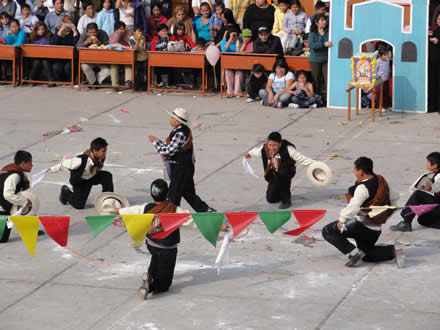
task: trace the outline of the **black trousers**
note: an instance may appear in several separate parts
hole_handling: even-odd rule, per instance
[[[187,164],[171,164],[171,175],[169,188],[168,195],[168,199],[173,203],[178,206],[180,206],[182,196],[190,205],[196,212],[205,212],[208,210],[209,206],[196,194],[195,189],[194,180],[193,178],[195,169],[192,162]]]
[[[149,292],[153,292],[157,293],[167,291],[172,283],[176,261],[177,253],[177,248],[167,249],[159,248],[152,246],[147,243],[147,247],[151,255],[151,259],[148,271]]]
[[[48,59],[37,58],[32,60],[31,79],[34,80],[42,80],[41,75],[44,72],[47,77],[48,81],[54,81],[54,78],[52,72],[52,68],[51,64]]]
[[[440,198],[420,190],[415,190],[412,194],[405,205],[415,205],[432,204],[436,204],[440,203]],[[422,225],[428,227],[436,228],[440,229],[440,206],[431,211],[418,217],[418,222]],[[410,207],[406,207],[400,212],[404,222],[411,224],[411,223],[416,215],[414,213],[409,215],[407,214],[411,212]]]
[[[97,185],[102,185],[102,192],[113,192],[114,190],[112,176],[111,172],[103,171],[99,171],[94,177],[89,180],[82,180],[80,184],[76,185],[72,185],[73,187],[73,192],[69,191],[66,191],[64,196],[63,196],[66,201],[76,209],[83,209],[91,190],[92,186]]]
[[[391,260],[395,258],[394,245],[378,246],[375,245],[382,231],[378,231],[368,228],[359,221],[355,220],[347,220],[346,222],[347,230],[341,233],[337,226],[338,221],[333,222],[325,226],[322,230],[322,235],[324,239],[334,246],[344,254],[350,253],[356,247],[346,238],[351,238],[355,240],[357,247],[366,254],[363,259],[363,261],[372,262],[377,262]]]
[[[0,239],[0,243],[4,243],[8,242],[11,230],[12,229],[8,228],[7,223],[5,223],[5,226],[2,237]],[[0,215],[9,215],[9,213],[4,211],[0,211]]]
[[[282,201],[290,201],[291,197],[291,191],[290,193],[291,186],[291,182],[295,174],[293,170],[289,168],[280,168],[276,174],[269,183],[267,189],[266,194],[266,198],[269,203],[276,203]]]

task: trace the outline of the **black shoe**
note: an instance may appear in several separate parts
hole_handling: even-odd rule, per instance
[[[60,204],[67,205],[67,201],[65,199],[65,193],[70,190],[67,185],[63,185],[61,189],[59,197],[59,201],[62,203]]]
[[[407,223],[403,221],[402,221],[395,225],[391,226],[390,225],[390,230],[393,231],[410,232],[412,231],[412,227],[411,224]]]
[[[350,267],[351,268],[356,267],[360,265],[362,261],[362,259],[365,255],[365,253],[361,251],[359,251],[359,252],[353,255],[349,255],[349,260],[345,265],[346,267]]]
[[[38,236],[42,236],[46,234],[45,233],[43,230],[38,230]]]
[[[46,87],[51,88],[58,86],[55,84],[47,84],[49,85]]]
[[[217,210],[211,207],[208,207],[207,211],[205,212],[210,213],[216,213],[217,211]]]
[[[125,85],[127,85],[131,90],[132,86],[132,81],[131,80],[127,80],[126,82],[125,80]]]
[[[287,201],[282,201],[280,204],[279,208],[282,209],[287,209],[291,207],[291,201],[289,200],[285,200]]]

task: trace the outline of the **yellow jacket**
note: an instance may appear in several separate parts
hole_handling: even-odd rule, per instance
[[[229,0],[228,8],[232,10],[233,13],[237,23],[241,25],[243,20],[244,14],[246,10],[250,5],[255,3],[255,0]]]
[[[285,15],[286,14],[281,11],[282,10],[276,9],[274,16],[274,23],[272,33],[274,35],[277,33],[281,32],[282,33],[286,33],[283,29],[283,20]]]

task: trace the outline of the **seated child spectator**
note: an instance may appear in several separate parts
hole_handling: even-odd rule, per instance
[[[389,77],[391,68],[389,55],[390,53],[387,48],[381,47],[378,50],[376,64],[376,77],[381,78],[385,81],[383,85],[383,108],[386,109],[392,107],[390,84]],[[380,87],[375,88],[376,103],[378,104],[378,100],[380,93]],[[368,96],[371,102],[372,98],[371,93]]]
[[[151,11],[152,15],[148,18],[147,22],[148,26],[147,38],[150,43],[151,43],[152,39],[157,35],[157,26],[160,24],[166,24],[167,22],[167,18],[162,14],[161,10],[162,8],[160,2],[154,2],[151,6]]]
[[[130,38],[129,45],[130,43],[130,48],[134,48],[136,57],[135,68],[136,75],[135,76],[135,87],[137,91],[144,91],[147,89],[146,82],[147,60],[147,55],[146,40],[144,35],[142,26],[136,26],[134,29],[134,34]]]
[[[6,32],[10,30],[10,26],[9,28],[11,18],[9,14],[5,12],[1,12],[3,13],[0,13],[0,37],[4,38],[6,36]]]
[[[247,52],[249,53],[253,51],[252,32],[250,29],[244,29],[242,32],[242,36],[243,42],[240,49],[240,52]]]
[[[56,29],[56,33],[53,35],[53,39],[52,43],[55,45],[70,46],[75,46],[78,41],[80,36],[73,22],[72,17],[66,15],[62,17],[62,23],[60,27]],[[54,60],[52,63],[52,68],[56,81],[60,82],[65,81],[71,81],[71,60]]]
[[[25,31],[20,29],[20,24],[18,20],[14,18],[12,18],[10,24],[10,29],[7,33],[6,31],[5,41],[6,45],[10,45],[19,46],[25,42],[26,40],[26,35]]]
[[[180,5],[177,5],[175,9],[175,16],[169,19],[166,24],[168,26],[170,34],[174,34],[175,27],[177,22],[181,22],[185,24],[185,30],[186,32],[193,42],[195,41],[195,35],[192,26],[192,21],[190,17],[187,17],[186,12],[184,7]]]
[[[32,66],[30,78],[32,80],[42,80],[42,73],[46,74],[49,81],[54,81],[54,77],[52,71],[51,65],[48,59],[42,58],[32,58]],[[45,24],[39,21],[38,21],[33,28],[32,32],[29,38],[29,43],[39,45],[51,45],[51,34],[49,30]],[[50,88],[51,87],[56,85],[50,84]]]
[[[114,9],[112,8],[112,4],[111,0],[104,0],[103,3],[103,8],[97,15],[97,20],[96,22],[98,26],[98,29],[105,31],[109,37],[114,31],[115,29],[115,20]]]
[[[200,7],[200,16],[195,17],[193,24],[193,29],[195,33],[196,37],[196,42],[198,45],[205,46],[210,42],[211,38],[211,28],[210,23],[211,19],[211,10],[207,2],[203,2]]]
[[[194,43],[185,32],[185,26],[186,25],[181,22],[177,22],[175,26],[174,32],[170,39],[170,41],[179,41],[183,42],[185,50],[190,50],[196,47]]]
[[[165,24],[159,24],[157,28],[159,34],[153,38],[151,46],[151,51],[167,51],[168,47],[169,40],[168,31],[168,26]],[[164,86],[162,85],[168,86],[169,81],[168,76],[168,72],[167,68],[156,68],[155,71],[157,76],[157,80],[161,82],[157,83],[159,87]]]
[[[283,50],[281,42],[279,37],[272,35],[269,30],[265,27],[260,27],[258,30],[258,37],[253,43],[253,52],[256,53],[274,54],[283,55]]]
[[[297,74],[297,80],[293,83],[289,92],[292,96],[290,101],[289,108],[316,108],[319,96],[314,94],[313,87],[311,83],[307,81],[307,77],[305,71],[299,71]]]
[[[295,78],[292,72],[290,72],[286,61],[284,57],[280,56],[276,60],[273,67],[273,72],[269,76],[266,86],[266,88],[259,91],[259,95],[262,100],[261,104],[265,106],[272,106],[276,108],[281,108],[287,105],[291,98],[291,94],[289,94],[289,89],[290,90]]]
[[[253,65],[250,76],[247,82],[246,87],[248,95],[246,102],[254,102],[260,99],[259,96],[259,90],[265,89],[267,82],[268,78],[264,71],[264,67],[259,63]]]
[[[93,3],[89,2],[86,2],[83,7],[85,12],[85,13],[79,20],[77,26],[78,32],[82,35],[86,33],[86,28],[89,23],[95,23],[97,19],[97,16],[94,9]]]
[[[127,48],[130,47],[129,43],[132,32],[126,30],[126,26],[124,22],[120,21],[115,24],[115,30],[109,37],[109,44],[115,47]],[[120,65],[112,64],[111,67],[111,78],[112,86],[118,86],[119,84],[119,73]],[[132,87],[132,69],[131,65],[124,65],[125,79],[125,85]],[[115,87],[115,91],[119,89]]]
[[[239,26],[235,21],[234,15],[230,9],[227,8],[223,10],[222,14],[222,18],[223,24],[220,29],[217,33],[215,37],[214,41],[217,47],[220,47],[221,41],[225,38],[226,34],[228,31],[237,29],[240,30]]]
[[[218,32],[219,31],[220,31],[224,23],[224,21],[222,17],[223,11],[225,10],[225,6],[222,0],[217,0],[214,7],[215,12],[211,15],[209,22],[210,30],[210,39],[211,41],[215,41],[216,36]]]
[[[242,94],[241,91],[241,84],[243,77],[243,71],[239,70],[226,69],[225,72],[227,87],[227,97],[231,97],[234,95],[238,95]],[[235,52],[240,51],[236,43],[240,43],[239,30],[235,29],[236,30],[231,30],[227,33],[225,38],[221,41],[221,52]]]
[[[103,31],[98,29],[97,23],[89,23],[87,26],[87,33],[81,36],[77,44],[77,47],[98,48],[102,45],[107,45],[109,41],[107,34]],[[104,80],[110,76],[110,70],[108,65],[98,64],[81,64],[81,68],[87,78],[88,84],[92,86],[88,88],[95,89],[97,88],[91,85],[98,85],[102,84]],[[99,72],[95,72],[96,69]]]
[[[287,39],[285,48],[288,53],[292,55],[300,55],[302,51],[304,45],[303,38],[305,28],[307,21],[307,16],[301,9],[301,5],[299,0],[293,0],[291,5],[290,10],[285,16],[283,20],[283,29],[287,34]]]
[[[278,7],[275,11],[274,23],[272,31],[272,35],[277,36],[280,38],[283,48],[283,49],[285,53],[286,49],[287,34],[285,30],[283,30],[283,21],[286,14],[289,9],[290,4],[290,0],[279,0],[278,3]]]
[[[115,8],[119,10],[120,21],[124,22],[126,25],[128,31],[133,31],[133,27],[135,23],[135,9],[132,5],[130,0],[116,0],[116,3]]]
[[[25,31],[25,33],[26,33],[30,34],[33,30],[33,28],[38,21],[39,23],[39,19],[35,16],[31,14],[31,9],[29,5],[28,4],[24,4],[21,9],[22,14],[19,20],[21,29]]]

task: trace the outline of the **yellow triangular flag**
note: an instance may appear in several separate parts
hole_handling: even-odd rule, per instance
[[[155,216],[154,214],[144,214],[140,215],[121,215],[122,218],[126,226],[128,233],[134,242],[139,245],[143,242]]]
[[[386,206],[370,206],[371,210],[368,214],[370,218],[374,217],[380,214],[388,209],[395,209],[398,207],[394,206],[388,206],[384,205]]]
[[[37,216],[10,216],[9,218],[13,223],[22,239],[32,258],[34,257],[37,239],[40,220]]]

